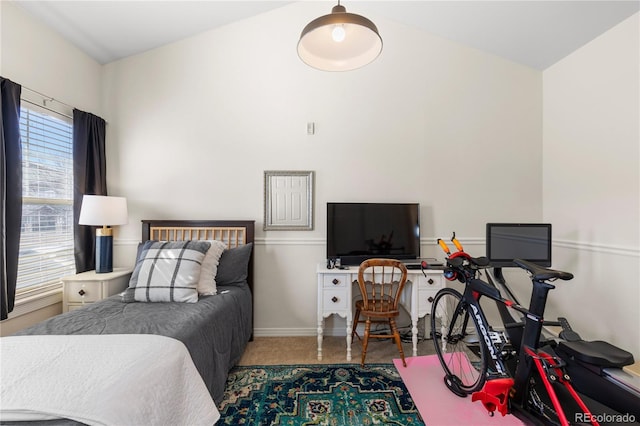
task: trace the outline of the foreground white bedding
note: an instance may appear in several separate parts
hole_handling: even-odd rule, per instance
[[[42,335],[38,336],[12,336],[0,338],[0,421],[65,418],[92,425],[212,425],[219,419],[220,415],[184,344],[176,339],[154,335]]]

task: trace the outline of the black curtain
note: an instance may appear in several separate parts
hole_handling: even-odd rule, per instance
[[[0,320],[5,320],[14,308],[21,228],[22,208],[22,151],[19,126],[21,86],[7,79],[0,77],[0,175],[1,179],[0,188],[0,206],[2,210],[0,214],[0,306]]]
[[[74,178],[74,199],[73,203],[74,217],[74,253],[77,273],[95,269],[95,227],[77,225],[79,218],[83,195],[107,195],[106,173],[105,136],[105,120],[93,114],[74,109],[73,114],[73,146]]]

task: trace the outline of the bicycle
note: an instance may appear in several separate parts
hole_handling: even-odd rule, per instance
[[[568,421],[573,413],[573,419],[585,420],[588,424],[599,425],[597,418],[571,384],[571,380],[564,369],[566,363],[549,347],[538,347],[544,322],[543,318],[548,292],[556,287],[551,282],[558,280],[570,280],[574,277],[571,273],[545,268],[523,260],[515,260],[516,264],[530,273],[532,284],[531,302],[528,309],[508,299],[503,298],[497,288],[480,279],[481,271],[491,265],[486,257],[474,258],[465,252],[453,233],[452,241],[459,251],[452,253],[441,238],[437,241],[447,255],[444,271],[445,278],[452,281],[457,280],[465,285],[462,293],[452,288],[441,289],[433,300],[431,314],[431,334],[439,360],[445,372],[444,381],[447,387],[458,396],[472,395],[472,401],[480,401],[491,416],[497,411],[503,415],[510,413],[530,422],[565,426],[576,423]],[[490,325],[480,303],[482,295],[524,314],[524,326],[519,346],[513,346],[506,333],[495,331]],[[607,408],[590,400],[599,411]],[[559,392],[554,384],[561,385]]]

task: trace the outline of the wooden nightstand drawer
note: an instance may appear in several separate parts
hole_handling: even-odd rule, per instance
[[[99,274],[94,271],[90,271],[62,278],[63,286],[63,313],[80,308],[86,304],[93,303],[113,295],[121,292],[127,288],[131,274],[131,269],[117,268],[112,272]]]
[[[75,310],[80,309],[89,304],[79,303],[75,303],[73,304],[69,304],[68,303],[66,312],[69,312]]]
[[[69,302],[94,302],[101,299],[101,287],[100,282],[78,281],[65,282],[65,299]]]

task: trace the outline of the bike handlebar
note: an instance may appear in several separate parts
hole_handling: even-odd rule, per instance
[[[454,232],[451,240],[459,251],[452,254],[447,245],[442,239],[437,239],[437,243],[447,255],[446,262],[444,269],[446,279],[453,279],[458,278],[461,282],[466,282],[469,278],[473,278],[478,270],[492,265],[487,257],[481,257],[473,258],[463,250],[462,246],[457,239]],[[532,280],[540,282],[553,281],[557,279],[566,280],[570,280],[574,277],[571,273],[543,267],[531,262],[521,259],[514,259],[514,263],[521,268],[527,270],[532,276]],[[426,262],[422,261],[421,265],[422,269],[426,268]]]
[[[447,264],[455,268],[462,267],[465,259],[469,261],[470,265],[476,269],[483,268],[490,266],[490,262],[488,258],[484,257],[479,257],[475,258],[473,257],[460,256],[447,259]]]
[[[446,258],[446,264],[442,269],[444,272],[444,277],[450,281],[457,279],[462,282],[467,282],[472,278],[474,278],[478,270],[490,266],[489,258],[483,257],[474,258],[470,256],[465,252],[459,251]],[[426,266],[423,263],[423,268]]]

